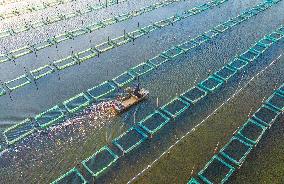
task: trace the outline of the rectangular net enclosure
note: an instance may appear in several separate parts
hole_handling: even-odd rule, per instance
[[[199,44],[199,45],[205,42],[210,40],[210,37],[207,36],[203,34],[201,35],[196,36],[198,37],[193,38],[193,41]]]
[[[120,46],[124,44],[128,43],[132,41],[132,38],[127,36],[127,34],[123,35],[119,37],[112,39],[111,40],[112,43],[117,46]]]
[[[192,8],[191,9],[186,11],[186,14],[193,15],[200,13],[202,10],[196,7]]]
[[[238,132],[238,136],[239,134],[243,139],[252,144],[257,144],[266,130],[268,128],[264,126],[251,119],[249,119],[241,128]]]
[[[199,6],[196,7],[202,11],[204,11],[212,7],[211,6],[211,5],[207,3],[205,3]]]
[[[280,34],[284,35],[284,26],[283,26],[279,28],[278,28],[276,32],[280,33]]]
[[[131,39],[136,39],[146,34],[146,32],[141,29],[137,29],[137,30],[127,33],[128,37],[133,38]]]
[[[72,38],[72,34],[71,36],[68,32],[54,36],[52,40],[54,40],[52,41],[56,43],[56,44],[60,43],[64,41]]]
[[[248,65],[248,61],[246,61],[240,58],[234,58],[233,61],[229,62],[228,66],[233,69],[241,70],[242,69]]]
[[[71,170],[61,176],[57,179],[50,184],[88,184],[88,183],[84,177],[82,175],[76,168],[72,168]]]
[[[115,19],[119,22],[127,20],[132,18],[132,15],[129,13],[124,13],[126,14],[121,14],[117,16],[115,16]]]
[[[263,53],[268,47],[265,45],[261,43],[257,42],[255,45],[250,48],[252,50],[259,53]]]
[[[122,87],[126,85],[127,84],[128,84],[134,80],[136,76],[130,72],[125,72],[121,74],[113,79],[113,81],[118,87]]]
[[[235,19],[231,19],[222,24],[226,25],[224,26],[232,27],[238,24],[239,22]]]
[[[275,41],[270,38],[266,36],[265,37],[258,41],[260,43],[268,47],[272,45]]]
[[[220,150],[220,154],[235,164],[239,166],[245,161],[245,159],[252,149],[253,147],[254,146],[242,140],[237,137],[232,137],[230,141]]]
[[[47,17],[47,19],[46,20],[48,24],[50,24],[58,22],[65,19],[64,18],[64,17],[60,15],[56,15],[52,16]]]
[[[4,130],[4,136],[6,140],[7,144],[11,145],[25,138],[30,135],[36,131],[36,129],[33,124],[31,120],[30,119],[26,119],[21,122],[10,127]]]
[[[151,63],[150,64],[155,66],[156,67],[157,67],[170,60],[169,59],[169,58],[163,55],[164,54],[160,54],[148,60],[147,63]]]
[[[49,109],[48,110],[41,113],[36,116],[35,115],[35,120],[37,124],[38,124],[41,129],[45,129],[49,127],[54,125],[60,121],[65,117],[63,112],[61,108],[57,105]]]
[[[104,42],[95,46],[93,49],[94,49],[98,52],[101,53],[105,52],[114,48],[115,46],[112,42],[108,41]]]
[[[206,32],[205,33],[204,35],[210,38],[212,38],[218,35],[219,33],[219,32],[213,29],[211,30],[210,30]]]
[[[16,59],[23,56],[33,52],[30,48],[29,46],[25,46],[11,51],[8,53],[11,55],[12,59]]]
[[[173,59],[174,58],[184,53],[184,50],[178,47],[174,47],[176,46],[172,47],[169,49],[162,52],[162,54],[169,58]]]
[[[75,65],[79,63],[78,62],[76,58],[77,57],[75,57],[71,55],[67,57],[53,62],[53,65],[59,70],[63,70],[67,68]]]
[[[218,156],[216,155],[214,155],[211,159],[205,166],[198,174],[198,175],[205,183],[209,184],[218,183],[222,184],[226,182],[231,175],[232,175],[235,170],[235,169],[233,166],[226,162]]]
[[[253,118],[262,124],[266,126],[269,126],[270,127],[273,123],[280,113],[272,108],[266,105],[263,105],[254,113]]]
[[[31,24],[30,24],[32,28],[34,28],[35,29],[43,26],[46,25],[46,21],[44,20],[41,20],[37,21],[31,22]]]
[[[153,25],[159,28],[162,28],[171,24],[171,22],[169,20],[165,19],[154,23]]]
[[[28,78],[26,74],[22,75],[12,80],[5,82],[6,87],[11,91],[15,90],[26,85],[31,83],[31,79]]]
[[[166,124],[170,121],[170,118],[161,112],[157,110],[155,112],[149,115],[143,119],[139,122],[138,121],[138,125],[148,133],[152,135],[156,133],[158,131]]]
[[[0,54],[0,63],[2,63],[6,62],[10,60],[8,56],[4,54]]]
[[[112,165],[117,161],[118,157],[108,146],[105,146],[103,147],[91,156],[88,158],[82,161],[82,164],[84,167],[93,177],[97,177],[104,172]]]
[[[271,32],[273,33],[269,34],[269,37],[275,40],[276,41],[278,41],[283,38],[284,34],[282,34],[278,32]]]
[[[157,29],[158,29],[158,27],[153,25],[148,25],[150,26],[146,26],[140,29],[142,30],[147,34]]]
[[[95,50],[91,48],[88,48],[88,49],[75,53],[75,55],[74,55],[77,60],[81,63],[92,58],[97,56],[98,54],[99,53]]]
[[[81,93],[63,102],[63,104],[68,111],[68,112],[73,113],[84,108],[90,104],[91,103],[91,99],[84,93]]]
[[[94,87],[87,90],[88,94],[94,98],[96,100],[100,99],[100,98],[105,96],[115,91],[116,89],[116,87],[110,82],[106,81]]]
[[[102,28],[106,26],[100,22],[99,23],[95,23],[87,26],[87,29],[91,32]]]
[[[45,65],[45,66],[30,71],[30,74],[33,76],[34,80],[37,80],[50,74],[54,72],[54,68],[49,65]]]
[[[215,28],[214,26],[214,30],[215,30],[221,33],[225,32],[228,28],[229,30],[229,27],[223,24],[221,24],[217,25]]]
[[[253,51],[255,50],[250,49],[240,55],[239,57],[242,58],[242,59],[247,61],[250,62],[254,61],[256,58],[260,56],[260,53]]]
[[[284,84],[283,84],[278,88],[277,92],[278,92],[283,95],[284,95]]]
[[[117,22],[117,19],[114,17],[106,19],[105,19],[101,21],[102,24],[106,26],[113,24]]]
[[[6,92],[3,86],[1,84],[0,86],[0,97],[6,94]]]
[[[221,69],[214,73],[214,76],[223,80],[226,81],[228,80],[236,74],[237,70],[226,66],[222,67]]]
[[[197,86],[191,88],[190,89],[182,94],[181,97],[182,98],[193,104],[197,103],[197,102],[203,98],[208,94],[207,91],[206,91],[201,88]]]
[[[266,104],[267,104],[281,112],[284,111],[284,95],[282,95],[279,93],[275,92],[272,96],[267,99]]]
[[[240,15],[232,19],[238,22],[239,23],[240,23],[246,20],[248,18],[244,15]]]
[[[195,178],[191,178],[188,182],[187,184],[200,184],[200,182],[198,182]]]
[[[179,17],[181,16],[176,15],[172,16],[166,19],[167,20],[172,24],[176,22],[181,20],[183,18]]]
[[[30,30],[32,28],[28,25],[22,25],[24,26],[20,26],[13,29],[13,32],[16,34]]]
[[[70,34],[72,38],[74,38],[85,34],[89,32],[89,30],[85,28],[78,28],[80,29],[76,29],[68,32],[69,34],[69,36]]]
[[[130,73],[131,72],[137,75],[137,76],[141,76],[151,71],[155,68],[154,66],[148,63],[142,63],[130,69]]]
[[[217,79],[217,78],[213,76],[209,76],[209,77],[201,82],[200,81],[199,87],[201,87],[203,89],[208,90],[206,91],[212,92],[221,87],[221,84],[222,86],[224,82],[220,79]]]
[[[170,116],[170,117],[175,118],[182,114],[182,113],[190,107],[190,103],[189,103],[181,98],[177,97],[175,98],[163,106],[162,105],[161,110]]]
[[[132,127],[118,137],[113,140],[113,144],[119,148],[123,153],[128,153],[132,150],[138,146],[148,138],[148,136],[143,132],[142,131],[135,127]]]
[[[55,44],[53,40],[51,39],[47,39],[47,40],[37,43],[31,46],[33,47],[35,51],[38,51],[46,48],[49,47],[53,46]]]
[[[198,45],[195,41],[191,39],[191,40],[184,42],[178,45],[178,47],[182,49],[186,52],[189,51],[189,50],[194,48],[198,46]]]

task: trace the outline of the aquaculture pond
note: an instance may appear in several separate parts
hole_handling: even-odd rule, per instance
[[[109,0],[105,1],[77,0],[48,0],[44,1],[22,0],[6,0],[0,3],[0,132],[0,183],[179,183],[274,183],[283,183],[284,167],[283,129],[284,121],[284,2],[280,0],[194,0]],[[124,93],[124,88],[139,85],[149,91],[149,97],[119,115],[105,111],[117,103],[118,96]]]

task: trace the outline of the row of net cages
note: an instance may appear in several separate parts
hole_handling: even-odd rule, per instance
[[[235,171],[241,167],[248,155],[251,151],[259,142],[265,133],[273,124],[279,115],[284,112],[284,101],[283,90],[284,84],[281,85],[264,103],[253,115],[252,118],[248,119],[241,127],[237,132],[229,141],[224,147],[220,149],[219,153],[213,156],[207,164],[198,172],[197,177],[190,179],[188,183],[194,184],[205,183],[209,184],[216,183],[225,183],[232,175]]]

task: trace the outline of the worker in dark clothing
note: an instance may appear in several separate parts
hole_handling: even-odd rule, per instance
[[[134,91],[134,95],[138,97],[139,98],[143,97],[142,96],[140,93],[140,83],[138,83],[135,88]]]

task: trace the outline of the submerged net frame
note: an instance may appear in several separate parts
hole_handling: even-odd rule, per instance
[[[252,50],[256,52],[261,53],[265,52],[268,47],[265,45],[261,43],[257,42],[255,45],[250,48]]]
[[[104,172],[112,165],[116,162],[119,157],[107,146],[104,146],[99,150],[93,154],[93,155],[82,161],[82,164],[83,166],[93,177],[97,177]],[[101,163],[102,161],[102,165],[103,166],[99,167],[96,165]],[[96,168],[97,167],[99,168]]]
[[[87,93],[91,96],[96,100],[100,99],[100,98],[105,96],[115,91],[116,89],[116,87],[112,84],[111,83],[111,82],[106,81],[94,87],[87,90]]]
[[[4,136],[7,143],[7,144],[11,145],[21,140],[30,135],[36,131],[36,129],[33,124],[31,120],[30,119],[26,119],[21,122],[10,127],[4,130]]]
[[[245,122],[245,123],[240,129],[237,134],[249,143],[253,144],[257,144],[263,135],[267,128],[267,127],[264,126],[251,119],[250,119]],[[245,135],[248,133],[250,133],[250,135]],[[256,132],[251,132],[253,131],[258,131]],[[255,135],[252,134],[256,133],[255,134]]]
[[[202,35],[199,35],[194,38],[193,37],[193,41],[200,45],[204,43],[205,42],[209,41],[211,38],[204,34],[200,34]]]
[[[220,154],[240,167],[242,163],[243,163],[247,156],[249,154],[253,147],[253,145],[245,142],[237,137],[233,136],[230,140],[220,151]],[[238,155],[239,151],[241,153]],[[233,144],[235,143],[236,145]]]
[[[176,46],[172,47],[171,48],[166,50],[162,52],[162,55],[164,55],[168,58],[171,58],[172,59],[184,53],[184,50]]]
[[[170,117],[175,118],[182,114],[182,113],[190,107],[190,103],[189,103],[181,98],[179,97],[177,97],[175,98],[166,104],[161,107],[161,110],[170,116]],[[181,106],[181,108],[177,109],[175,109],[175,106]]]
[[[128,153],[132,150],[138,146],[148,138],[148,136],[143,132],[137,128],[136,127],[132,127],[118,137],[113,140],[113,144],[119,148],[123,153]],[[137,140],[137,141],[133,143],[130,143],[130,145],[122,145],[128,143],[123,143],[122,144],[123,140],[127,142],[128,141],[132,138],[138,139]],[[136,134],[135,138],[130,136],[134,136]]]
[[[181,98],[183,98],[189,102],[193,104],[197,103],[200,100],[205,97],[208,93],[208,92],[197,86],[195,86],[191,88],[188,91],[184,92],[181,96]]]
[[[211,180],[211,179],[205,176],[207,169],[210,169],[211,165],[214,162],[218,162],[216,163],[221,165],[219,165],[220,167],[220,169],[227,169],[228,171],[229,172],[225,173],[225,176],[221,179],[222,180],[217,182],[222,184],[225,183],[235,170],[235,168],[233,166],[226,162],[222,159],[216,155],[214,155],[201,171],[198,174],[198,175],[205,183],[209,184],[216,183],[212,181]],[[219,169],[219,168],[214,168],[213,169],[215,173],[213,174],[218,174],[216,173],[216,169],[218,169],[217,171],[219,171]],[[219,172],[217,173],[220,174]],[[221,168],[222,167],[224,168]]]
[[[198,46],[198,44],[192,39],[188,41],[186,41],[178,45],[178,47],[182,49],[183,50],[185,51],[183,52],[186,52]]]
[[[3,63],[9,61],[10,59],[7,55],[3,54],[0,54],[0,63]]]
[[[284,111],[284,95],[280,94],[281,93],[274,92],[272,96],[271,96],[266,100],[266,104],[276,109],[281,112]]]
[[[37,43],[33,45],[32,46],[35,51],[38,51],[43,49],[49,47],[53,46],[55,43],[52,39],[47,39],[47,40]]]
[[[68,112],[73,113],[86,107],[91,103],[91,99],[84,93],[81,93],[63,102],[63,104],[68,111]]]
[[[152,135],[156,133],[158,131],[166,124],[170,121],[170,118],[165,115],[161,112],[157,110],[155,112],[150,114],[139,122],[138,121],[138,125],[148,133]]]
[[[216,90],[222,86],[224,82],[223,81],[223,80],[217,78],[211,75],[212,76],[210,76],[206,79],[199,83],[198,86],[205,90],[210,91],[208,92],[212,92]]]
[[[54,72],[55,71],[54,68],[49,65],[45,65],[45,66],[38,68],[34,70],[31,70],[30,73],[33,77],[36,81],[37,80],[50,74]]]
[[[251,62],[253,61],[260,56],[261,53],[255,51],[255,50],[250,49],[246,51],[239,56],[241,58],[244,60],[249,61],[247,62]]]
[[[147,63],[151,63],[150,64],[155,66],[156,67],[157,67],[163,64],[168,61],[169,61],[169,58],[161,54],[158,55],[148,60]]]
[[[142,63],[130,69],[131,72],[136,74],[137,76],[141,76],[149,72],[155,68],[154,66],[148,63],[144,62],[145,63]]]
[[[81,63],[85,61],[95,57],[98,56],[98,52],[95,50],[91,48],[78,52],[74,55],[77,60]]]
[[[11,51],[8,53],[11,55],[12,59],[16,59],[23,56],[33,52],[30,48],[29,46],[25,46]]]
[[[59,121],[61,121],[65,116],[61,108],[57,105],[49,109],[48,110],[41,113],[36,116],[35,115],[35,120],[37,124],[38,124],[41,129],[45,129],[51,126]]]
[[[277,111],[270,107],[266,105],[263,105],[254,113],[253,118],[264,125],[270,127],[273,123],[280,113],[280,112]]]
[[[130,72],[127,72],[127,71],[123,73],[116,77],[112,80],[118,87],[122,87],[131,82],[136,78],[136,75],[134,75]]]
[[[68,184],[72,183],[81,184],[88,184],[88,183],[81,173],[79,172],[77,168],[73,167],[75,168],[73,168],[66,173],[61,176],[50,184]]]
[[[281,94],[284,95],[284,84],[282,84],[278,89],[277,91]]]
[[[31,83],[31,78],[30,80],[26,74],[25,74],[23,75],[22,75],[12,80],[5,82],[5,86],[11,91],[15,90],[26,85]],[[21,82],[20,83],[13,86],[12,84],[15,83],[19,82],[21,80],[23,80],[23,82]]]
[[[187,184],[200,184],[200,182],[198,182],[195,178],[191,178],[188,182]]]
[[[230,68],[238,70],[241,70],[249,64],[249,62],[240,58],[236,57],[238,58],[234,58],[228,65]]]
[[[227,81],[237,73],[237,70],[226,66],[222,67],[221,69],[214,73],[214,77],[215,75],[218,79],[219,78],[224,81]]]

